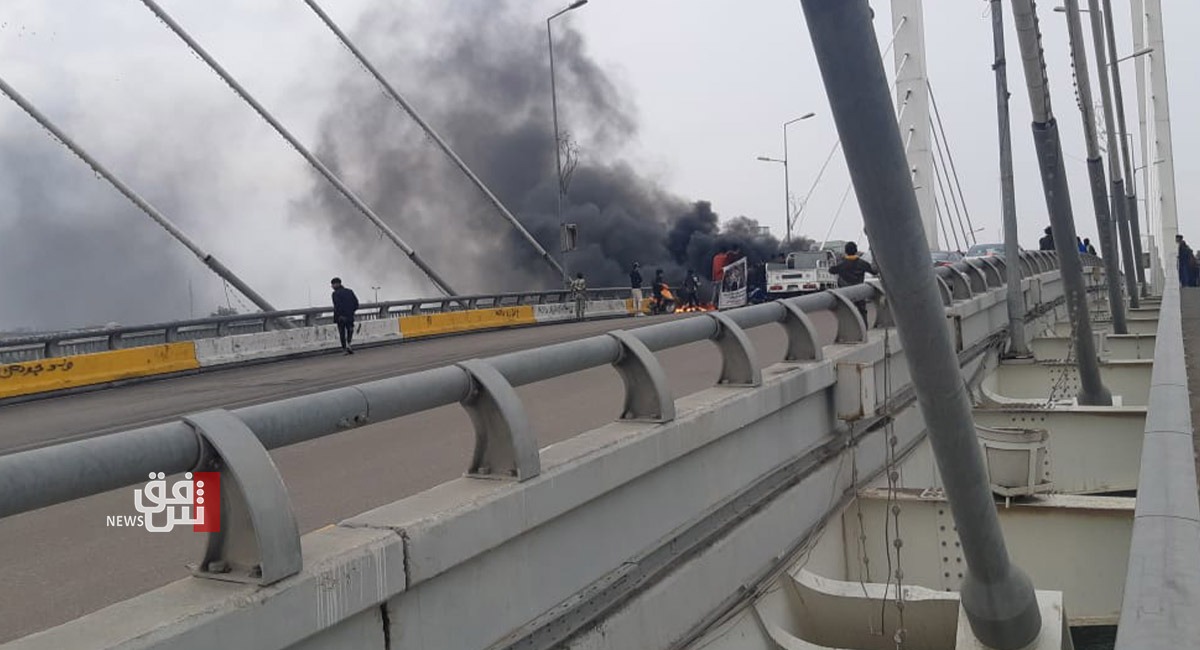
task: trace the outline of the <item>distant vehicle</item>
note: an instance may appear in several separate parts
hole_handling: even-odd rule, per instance
[[[988,243],[986,244],[977,244],[973,246],[966,252],[965,257],[969,258],[976,257],[981,257],[998,256],[1003,257],[1005,253],[1005,247],[1003,243]]]
[[[768,299],[775,299],[822,291],[836,286],[836,278],[827,270],[837,261],[834,253],[829,250],[813,250],[815,251],[793,252],[787,256],[785,264],[773,263],[766,264],[766,279]]]
[[[932,262],[935,267],[948,266],[963,259],[963,255],[955,251],[931,251]]]
[[[819,248],[822,250],[827,250],[833,252],[837,255],[841,255],[843,253],[845,242],[844,240],[828,240]]]

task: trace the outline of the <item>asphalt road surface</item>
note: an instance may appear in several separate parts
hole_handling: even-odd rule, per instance
[[[668,317],[574,323],[464,335],[365,349],[352,356],[333,354],[204,373],[70,396],[0,407],[0,454],[103,432],[139,427],[209,408],[233,407],[295,396],[453,363],[653,323]],[[205,537],[182,528],[166,533],[106,526],[106,515],[133,515],[133,486],[0,520],[0,643],[45,629],[187,576],[185,565],[200,558]],[[456,404],[271,451],[286,483],[302,534],[463,475],[474,443],[469,417]],[[518,388],[539,443],[543,447],[611,421],[619,415],[624,391],[619,375],[608,366]],[[721,360],[713,343],[703,342],[658,353],[677,398],[714,385]],[[782,359],[786,339],[780,326],[770,325],[748,331],[764,366]]]

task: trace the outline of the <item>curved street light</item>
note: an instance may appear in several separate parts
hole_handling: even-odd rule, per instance
[[[552,107],[554,130],[557,176],[557,214],[560,225],[560,238],[564,236],[565,226],[563,219],[562,208],[564,190],[563,185],[563,173],[561,156],[562,142],[559,131],[553,51],[553,41],[551,27],[552,20],[568,12],[587,4],[588,0],[577,0],[547,18],[546,23],[549,56],[552,98]],[[564,287],[569,281],[566,259],[566,246],[562,245],[560,253]]]
[[[783,123],[783,147],[784,155],[782,159],[776,159],[763,156],[756,157],[760,161],[781,163],[784,167],[785,183],[785,224],[786,228],[785,243],[790,244],[792,237],[793,216],[791,211],[790,182],[788,171],[788,158],[787,127],[794,123],[809,119],[815,116],[815,112],[809,112],[799,117]]]

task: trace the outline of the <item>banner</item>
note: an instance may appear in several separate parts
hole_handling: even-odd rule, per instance
[[[720,292],[718,304],[718,309],[726,309],[739,307],[747,305],[747,262],[745,257],[733,263],[723,267],[723,276],[720,287]]]

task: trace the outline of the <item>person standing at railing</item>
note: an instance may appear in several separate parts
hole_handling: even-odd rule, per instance
[[[639,317],[643,315],[642,306],[643,296],[642,291],[643,279],[640,270],[640,266],[638,262],[634,262],[630,274],[631,292],[634,314]]]
[[[1051,227],[1047,226],[1044,231],[1045,235],[1039,241],[1039,250],[1044,251],[1055,251],[1055,246]]]
[[[359,306],[359,302],[354,292],[350,289],[343,286],[340,278],[335,277],[331,280],[334,321],[337,327],[342,348],[347,355],[355,353],[352,347],[352,339],[354,328],[355,313]]]
[[[844,245],[844,255],[841,260],[829,268],[829,272],[837,277],[838,287],[847,287],[863,284],[866,274],[879,275],[873,264],[861,258],[858,254],[858,248],[856,242],[850,241]],[[867,319],[867,311],[865,301],[854,301],[865,322]]]
[[[1175,237],[1178,247],[1177,265],[1180,285],[1183,287],[1195,286],[1198,273],[1196,257],[1182,235],[1177,235]]]
[[[575,304],[575,315],[577,320],[584,320],[587,302],[586,283],[583,273],[579,272],[571,283],[571,289]]]

